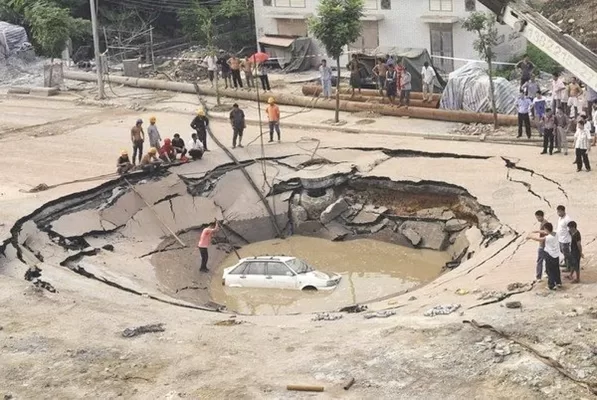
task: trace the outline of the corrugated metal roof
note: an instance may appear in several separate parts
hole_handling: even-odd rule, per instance
[[[259,43],[266,45],[274,46],[279,47],[286,48],[291,46],[295,40],[295,38],[282,37],[268,36],[264,36],[259,39]]]

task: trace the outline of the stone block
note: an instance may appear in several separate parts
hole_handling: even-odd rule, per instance
[[[407,221],[401,225],[401,231],[404,235],[404,230],[411,229],[416,232],[422,239],[419,246],[425,248],[436,250],[443,250],[446,248],[448,241],[448,236],[444,229],[444,224],[437,222]]]
[[[343,199],[345,198],[341,198],[326,208],[321,214],[320,219],[321,223],[325,225],[332,221],[338,217],[343,213],[349,209],[349,204]]]

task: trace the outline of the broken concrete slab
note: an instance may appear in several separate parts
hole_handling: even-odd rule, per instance
[[[149,204],[153,204],[167,197],[172,197],[178,195],[182,196],[188,193],[187,187],[180,177],[174,174],[170,174],[164,178],[157,180],[142,181],[133,186],[136,190]]]
[[[95,209],[88,209],[61,216],[58,220],[51,222],[51,230],[64,237],[76,237],[83,236],[91,232],[101,232],[110,231],[115,229],[119,226],[112,222],[102,218],[99,211]]]
[[[345,199],[341,197],[332,204],[327,207],[321,214],[320,219],[321,223],[325,225],[329,223],[338,217],[344,212],[348,210],[349,206]]]
[[[468,227],[469,227],[469,225],[468,221],[464,220],[456,219],[451,219],[446,222],[445,227],[446,231],[451,233],[458,232]]]
[[[322,232],[323,237],[333,241],[339,241],[344,240],[347,236],[352,234],[353,232],[346,227],[342,224],[335,221],[331,221],[323,227],[325,228]]]
[[[448,221],[449,220],[455,218],[454,213],[450,210],[446,208],[437,207],[433,208],[425,209],[417,211],[415,215],[418,217],[428,219]]]
[[[421,243],[422,239],[420,235],[413,229],[409,228],[404,228],[406,229],[400,229],[400,233],[406,237],[411,243],[412,245],[416,247],[417,246]]]
[[[322,222],[310,220],[303,223],[296,227],[294,233],[300,235],[319,236],[324,230],[324,225],[320,223]]]
[[[443,250],[446,248],[448,241],[448,236],[444,229],[443,224],[438,222],[408,221],[407,221],[402,224],[400,229],[403,234],[405,230],[410,229],[416,232],[422,239],[418,247],[421,247],[436,250]]]
[[[351,224],[358,225],[368,225],[376,223],[380,219],[382,215],[389,210],[385,207],[377,207],[373,205],[365,205],[361,211],[352,219]]]
[[[308,216],[307,212],[304,207],[295,204],[291,204],[290,207],[290,211],[293,225],[296,227],[300,226],[303,223],[308,220]]]
[[[453,258],[451,259],[455,259],[463,254],[463,252],[469,248],[470,244],[468,240],[466,231],[460,231],[452,234],[449,240],[451,244],[447,249],[448,254]]]

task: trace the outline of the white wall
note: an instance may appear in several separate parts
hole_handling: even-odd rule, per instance
[[[391,10],[381,10],[380,5],[381,0],[377,0],[377,9],[366,9],[365,14],[369,17],[383,17],[379,22],[379,46],[384,47],[423,48],[430,50],[430,41],[429,24],[422,20],[421,16],[439,16],[465,18],[470,14],[465,11],[465,0],[453,0],[452,11],[430,11],[429,0],[391,0]],[[255,18],[258,38],[265,34],[277,34],[277,24],[274,15],[288,15],[307,16],[315,14],[318,0],[305,0],[305,7],[268,7],[263,5],[263,0],[255,0]],[[475,35],[462,29],[459,21],[453,25],[453,46],[455,58],[472,59],[480,59],[473,47]],[[507,61],[516,53],[524,52],[527,43],[523,37],[513,38],[513,32],[508,26],[499,26],[500,35],[503,35],[504,43],[496,49],[498,61]],[[485,7],[477,2],[477,11],[488,11]],[[463,65],[467,62],[454,61],[454,69]],[[367,5],[375,4],[375,0],[366,0]],[[271,0],[274,5],[276,0]],[[291,0],[294,2],[303,0]]]

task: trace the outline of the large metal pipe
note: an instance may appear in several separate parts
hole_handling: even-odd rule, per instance
[[[477,113],[471,112],[421,108],[419,107],[399,108],[395,106],[340,100],[340,111],[355,112],[369,111],[389,116],[407,117],[465,123],[476,123],[493,124],[493,115],[489,113]],[[140,88],[175,91],[196,94],[195,88],[193,84],[150,79],[115,76],[106,77],[106,81],[113,83]],[[260,93],[258,98],[262,101],[267,101],[268,97],[275,96],[277,104],[335,110],[335,102],[286,94],[266,94]],[[219,89],[220,94],[227,97],[255,101],[257,100],[257,92],[226,90]],[[93,82],[97,79],[90,73],[74,71],[64,71],[64,79]],[[497,121],[501,125],[517,125],[517,116],[500,114]],[[214,88],[201,88],[202,94],[213,96],[216,94]]]
[[[340,94],[340,99],[358,102],[367,102],[381,104],[391,104],[387,97],[377,96],[365,96],[356,94],[353,96],[349,94]],[[435,108],[439,108],[439,101],[424,102],[422,99],[414,99],[411,95],[410,102],[410,107]],[[302,92],[306,96],[321,96],[321,89],[317,86],[310,85],[308,86],[303,86]],[[399,99],[397,98],[394,103],[397,104]]]
[[[302,89],[303,94],[309,96],[320,95],[323,87],[316,85],[310,84],[308,85],[304,85]],[[355,91],[355,95],[371,97],[381,97],[379,91],[375,89],[361,89],[361,92]],[[411,92],[410,96],[411,100],[423,100],[423,92]],[[351,95],[353,90],[349,88],[340,88],[340,95]],[[433,94],[431,99],[435,102],[439,102],[441,98],[441,94]],[[335,89],[333,89],[333,93],[335,96]]]

